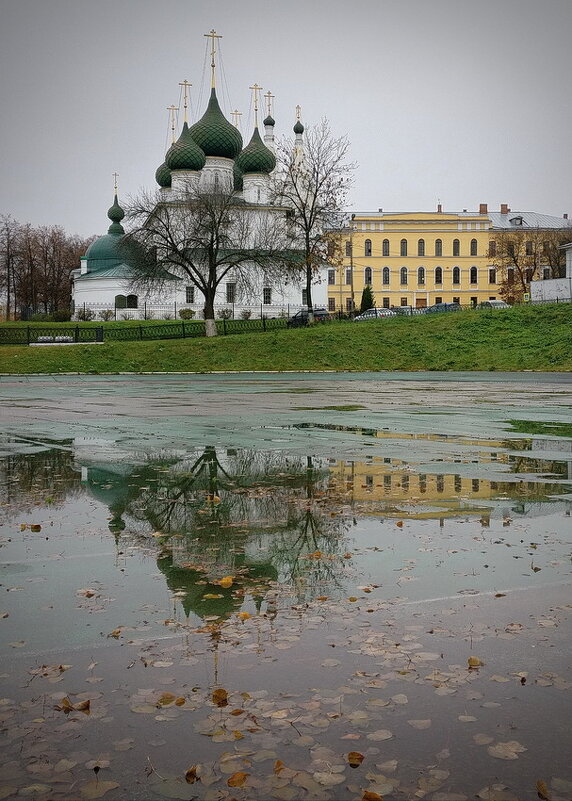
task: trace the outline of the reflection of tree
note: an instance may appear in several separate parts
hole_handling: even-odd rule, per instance
[[[45,440],[37,441],[31,438],[24,440],[20,438],[16,441],[5,443],[5,447],[27,448],[28,452],[10,453],[0,460],[0,488],[4,513],[27,511],[39,505],[60,505],[69,497],[81,492],[81,477],[74,463],[73,440],[53,441]]]

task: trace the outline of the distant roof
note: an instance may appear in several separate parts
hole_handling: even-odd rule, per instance
[[[572,227],[572,221],[565,218],[542,214],[535,212],[511,211],[506,214],[502,214],[499,212],[489,212],[488,215],[491,220],[493,229],[537,228],[547,229],[548,228],[558,229]],[[510,222],[521,218],[523,222]]]
[[[120,264],[109,267],[105,267],[82,274],[75,277],[75,281],[80,281],[107,278],[112,278],[128,280],[136,279],[139,275],[136,270],[126,264]],[[183,280],[163,269],[163,271],[156,272],[155,277],[164,280]]]

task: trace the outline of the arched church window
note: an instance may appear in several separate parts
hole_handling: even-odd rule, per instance
[[[364,245],[364,255],[369,258],[372,254],[372,243],[370,239],[366,239]]]
[[[418,242],[418,256],[425,256],[425,240],[423,239],[419,239]]]
[[[419,267],[417,273],[418,286],[419,285],[424,285],[425,283],[425,268],[423,267]]]
[[[476,266],[474,266],[470,268],[470,283],[473,284],[477,284],[478,280],[478,271]]]
[[[126,301],[126,307],[130,309],[137,309],[138,307],[138,296],[133,294],[127,296]]]
[[[460,284],[460,269],[457,265],[453,268],[452,275],[452,282],[455,286],[456,285]]]
[[[389,246],[389,241],[388,239],[384,239],[382,245],[382,255],[384,256],[388,256],[390,255]]]
[[[125,296],[123,295],[119,295],[115,296],[115,308],[123,309],[127,307],[127,300]]]
[[[442,256],[442,240],[440,239],[436,239],[435,242],[435,256],[439,256],[438,257]]]
[[[402,257],[407,256],[407,241],[406,239],[402,239],[400,245],[400,254]]]
[[[364,271],[364,282],[367,286],[372,284],[372,268],[370,267],[366,267]]]
[[[383,285],[389,285],[390,283],[390,270],[388,267],[384,267],[382,271],[382,281]]]
[[[472,256],[476,256],[477,254],[477,241],[476,239],[472,239],[470,245],[470,255]]]
[[[436,267],[435,270],[435,284],[437,285],[441,285],[443,280],[443,276],[442,269],[441,267]]]
[[[405,286],[408,282],[408,272],[407,267],[402,267],[400,271],[400,284]]]
[[[454,239],[453,242],[453,254],[451,255],[458,257],[460,254],[460,242],[458,239]]]

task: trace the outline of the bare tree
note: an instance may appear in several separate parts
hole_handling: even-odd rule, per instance
[[[197,288],[204,298],[204,316],[207,336],[216,336],[215,298],[221,283],[230,278],[245,293],[255,294],[262,277],[279,272],[290,251],[284,209],[252,206],[241,201],[234,191],[203,191],[190,184],[171,201],[154,194],[144,194],[132,201],[127,210],[127,218],[134,227],[123,241],[124,253],[135,274],[134,283],[147,290],[160,287],[175,276],[184,279]]]
[[[518,230],[502,230],[497,233],[492,241],[492,250],[489,254],[491,264],[496,268],[500,275],[500,295],[509,302],[522,301],[525,293],[530,292],[530,281],[541,279],[543,270],[548,268],[551,277],[558,277],[563,266],[564,256],[560,246],[570,240],[570,228],[545,229],[541,228],[529,228]]]
[[[280,142],[277,149],[277,173],[275,188],[277,200],[291,209],[290,224],[297,242],[303,253],[303,265],[295,264],[295,269],[302,270],[305,279],[309,321],[313,321],[312,283],[318,269],[330,260],[332,253],[332,231],[338,229],[352,181],[355,164],[347,162],[349,143],[345,137],[334,138],[328,123],[324,118],[320,124],[307,130],[302,150],[288,141]]]

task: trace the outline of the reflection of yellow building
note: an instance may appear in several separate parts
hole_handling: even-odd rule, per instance
[[[358,307],[365,284],[371,285],[377,307],[408,306],[420,308],[441,302],[456,302],[468,306],[486,300],[500,298],[496,272],[488,257],[492,222],[483,203],[478,212],[442,212],[440,205],[437,212],[369,213],[352,215],[352,225],[340,241],[342,261],[339,267],[330,269],[328,275],[328,301],[330,310],[350,310],[354,303]]]

